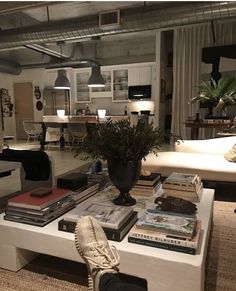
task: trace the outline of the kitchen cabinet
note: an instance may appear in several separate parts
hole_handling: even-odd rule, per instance
[[[87,70],[83,70],[75,72],[75,88],[76,86],[75,92],[75,96],[76,100],[75,101],[79,103],[90,103],[91,101],[91,94],[90,89],[88,86],[88,81],[91,73],[91,69],[85,69]]]
[[[112,97],[112,72],[111,70],[107,70],[102,68],[101,70],[101,74],[103,78],[105,83],[105,87],[97,87],[91,88],[91,95],[90,93],[91,98],[96,97],[94,98],[101,97]]]
[[[117,69],[113,70],[113,96],[112,101],[115,102],[119,102],[128,101],[128,69]]]
[[[112,66],[105,66],[101,68],[101,72],[105,82],[105,87],[91,88],[88,87],[88,82],[91,72],[91,68],[77,69],[75,71],[75,103],[90,103],[93,98],[103,98],[105,97],[112,98],[112,102],[128,102],[128,86],[137,85],[151,85],[153,78],[154,74],[153,73],[154,63],[144,63],[142,64],[132,64]]]
[[[128,69],[128,73],[129,77],[128,82],[129,86],[147,85],[151,85],[152,81],[152,66],[150,65],[146,65],[148,66],[139,66],[131,67]]]
[[[64,109],[66,115],[70,114],[70,90],[63,90],[51,88],[45,88],[43,91],[43,105],[44,115],[56,115],[58,110]]]

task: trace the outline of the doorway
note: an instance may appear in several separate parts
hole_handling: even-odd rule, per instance
[[[23,120],[34,120],[33,99],[33,86],[31,82],[27,82],[25,83],[14,83],[14,89],[15,111],[16,132],[16,136],[17,140],[22,139],[27,139],[27,135],[24,130],[23,125]]]

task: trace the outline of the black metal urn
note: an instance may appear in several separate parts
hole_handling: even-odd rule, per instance
[[[115,187],[120,191],[120,192],[119,196],[114,199],[113,198],[113,203],[117,205],[128,206],[134,205],[137,201],[129,194],[129,190],[131,190],[138,180],[140,175],[142,162],[140,161],[142,160],[132,161],[126,161],[108,160],[108,171],[110,179]]]

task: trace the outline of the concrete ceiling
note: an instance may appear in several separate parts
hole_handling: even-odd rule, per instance
[[[13,29],[26,28],[33,25],[51,23],[55,21],[66,20],[95,15],[98,17],[99,12],[113,10],[147,6],[151,4],[140,1],[57,1],[42,1],[28,2],[18,1],[16,2],[0,2],[0,27],[2,32],[9,31]],[[48,51],[41,51],[36,48],[22,46],[16,47],[10,47],[0,50],[0,59],[18,63],[21,65],[46,63],[58,61],[58,56],[53,58],[54,52],[58,52],[60,54],[61,50],[56,41],[54,42],[40,44],[40,46],[45,47],[52,51],[52,55],[48,54]],[[62,51],[64,56],[72,59],[78,41],[66,41],[65,45],[62,46]],[[140,36],[140,33],[131,34],[119,34],[108,37],[104,37],[103,40],[111,41],[125,39],[136,38]],[[91,41],[91,38],[81,40],[78,42]],[[153,31],[146,34],[147,35],[154,35]]]
[[[94,49],[94,41],[91,41],[91,37],[70,37],[65,38],[65,44],[60,48],[56,39],[63,40],[63,37],[60,39],[60,28],[63,32],[63,23],[67,24],[71,21],[78,20],[77,30],[85,25],[90,22],[98,27],[98,16],[100,12],[120,9],[125,17],[131,15],[131,23],[134,27],[136,23],[141,22],[139,29],[131,29],[126,27],[126,32],[102,34],[101,40],[104,48],[104,43],[108,42],[112,43],[114,48],[114,41],[118,44],[126,39],[130,41],[142,38],[146,41],[149,36],[152,41],[155,36],[155,26],[149,26],[148,20],[141,16],[143,11],[148,11],[152,12],[152,7],[155,7],[160,19],[165,16],[171,15],[172,11],[178,14],[178,9],[184,16],[189,6],[193,5],[193,2],[147,1],[67,1],[26,1],[28,2],[18,1],[14,2],[0,2],[0,60],[15,62],[22,66],[37,64],[57,63],[61,57],[61,48],[63,53],[62,59],[69,61],[85,57],[93,57],[95,50],[89,51],[89,45]],[[37,37],[37,33],[45,29],[49,26],[57,23],[57,37],[43,41],[34,41]],[[23,35],[25,30],[31,37],[30,42],[25,41],[25,44],[18,44],[8,40],[12,36],[16,38],[18,31]],[[216,8],[220,12],[222,2],[211,2],[211,11]],[[93,35],[93,26],[87,28],[87,33]],[[199,13],[207,15],[201,6]],[[187,21],[192,18],[188,15]],[[4,42],[10,44],[4,46]],[[143,24],[144,30],[140,29]],[[199,5],[196,1],[194,5]],[[196,13],[196,17],[201,16]],[[225,13],[221,13],[223,18]],[[152,19],[156,19],[155,14]],[[210,2],[201,2],[205,4]],[[74,26],[77,22],[73,22]],[[175,19],[172,19],[173,24]]]

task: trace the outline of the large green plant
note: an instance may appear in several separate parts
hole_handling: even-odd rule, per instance
[[[222,109],[224,110],[227,106],[236,104],[236,77],[234,76],[225,76],[227,77],[222,77],[218,82],[218,83],[213,79],[209,80],[211,81],[206,81],[202,80],[200,85],[198,87],[198,92],[196,96],[192,98],[191,102],[195,102],[199,101],[203,103],[207,103],[210,106],[216,107],[218,111]]]
[[[151,152],[157,153],[157,149],[158,149],[163,140],[163,136],[158,128],[154,128],[152,123],[150,124],[146,124],[139,122],[135,125],[131,125],[130,120],[122,120],[114,122],[108,120],[107,122],[96,124],[95,128],[86,136],[82,144],[77,149],[77,153],[86,152],[94,158],[100,158],[104,160],[111,160],[124,161],[139,160],[146,157]]]

